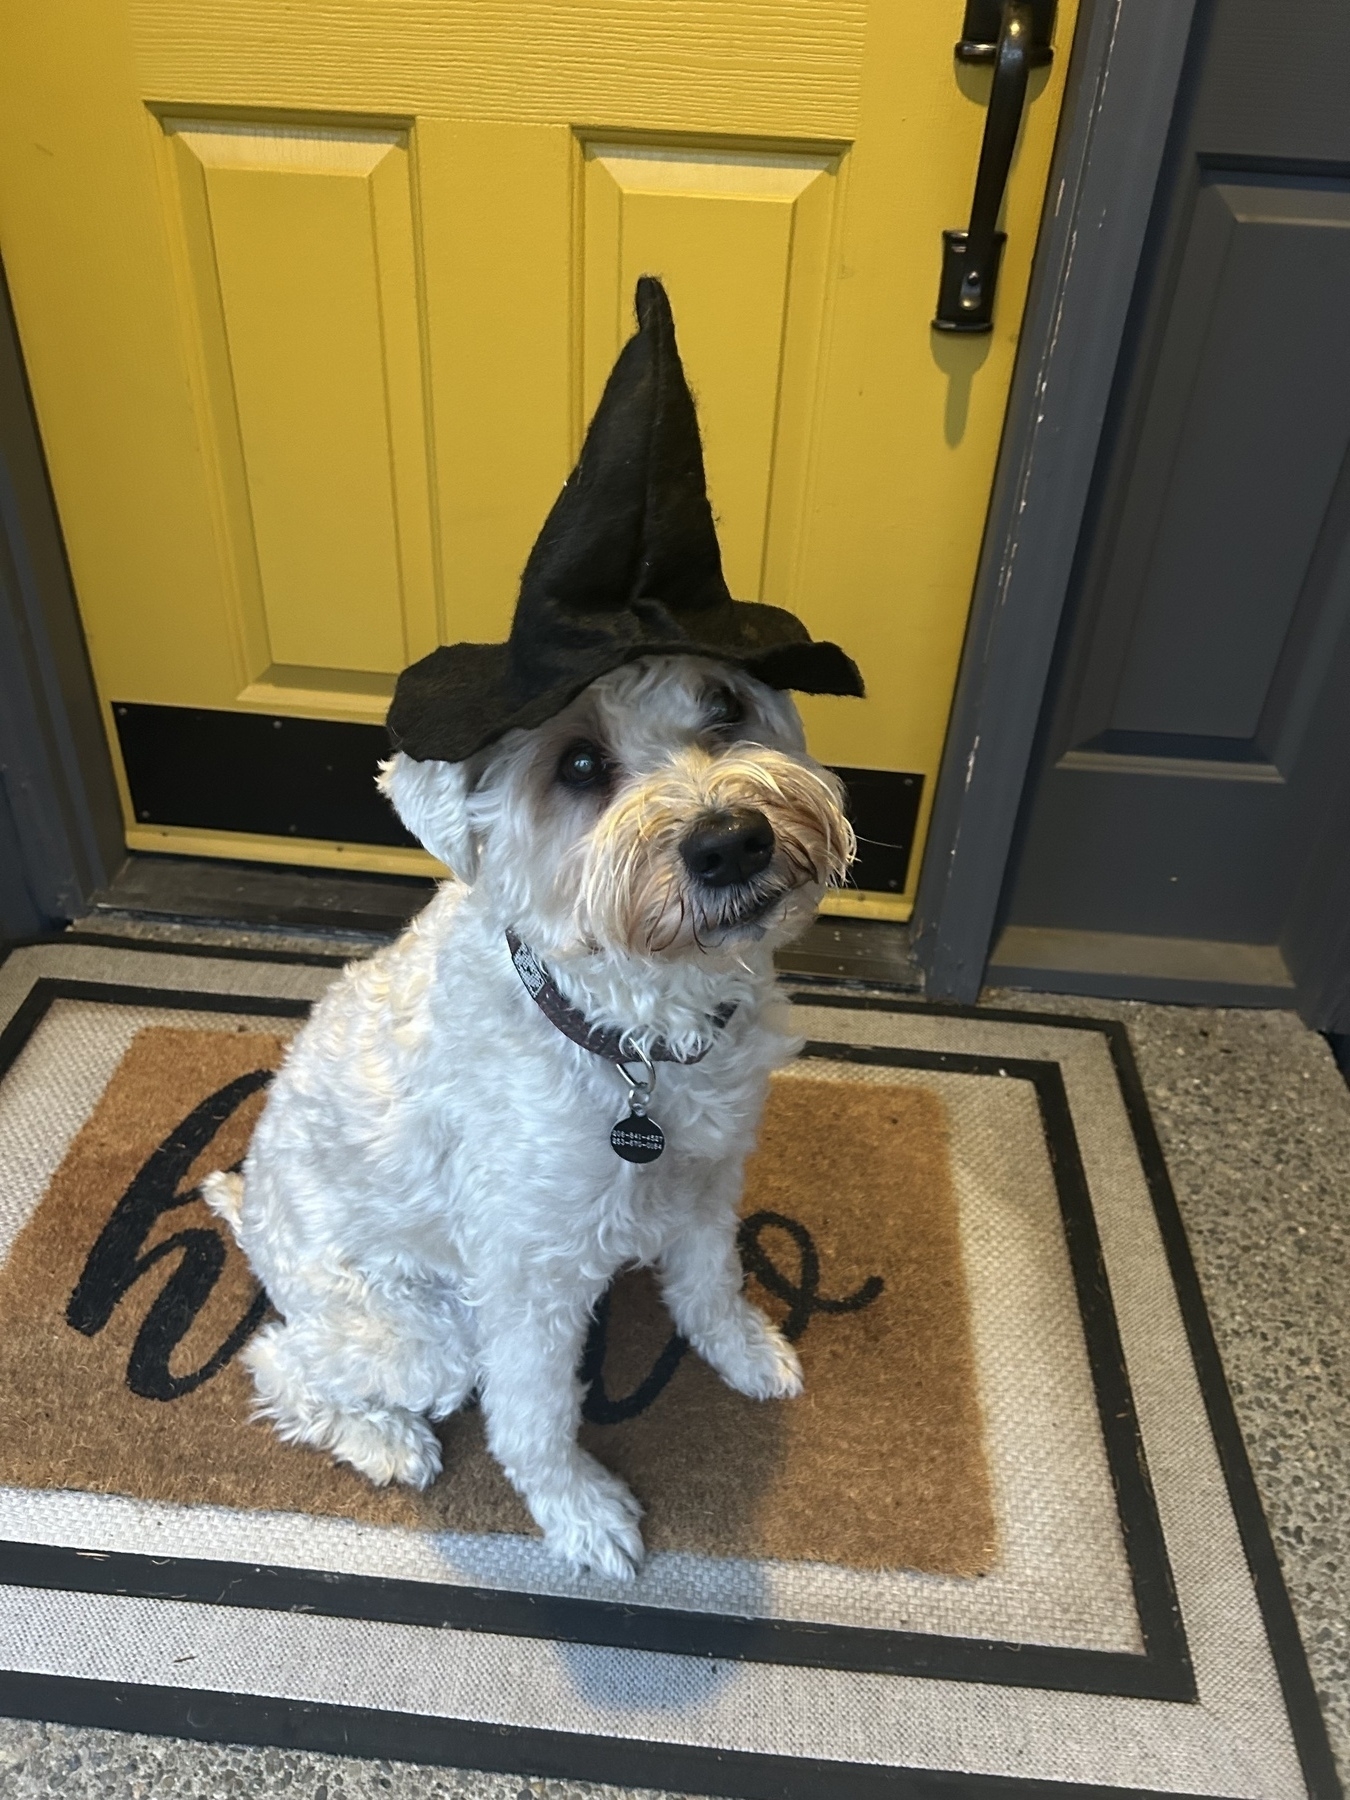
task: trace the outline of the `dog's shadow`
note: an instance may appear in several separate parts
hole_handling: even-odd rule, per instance
[[[592,1706],[628,1716],[640,1726],[641,1715],[687,1715],[695,1712],[720,1690],[734,1680],[737,1662],[698,1654],[645,1651],[635,1657],[632,1650],[575,1642],[560,1642],[555,1646],[559,1664],[578,1696]]]

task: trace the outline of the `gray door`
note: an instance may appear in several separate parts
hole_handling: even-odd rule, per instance
[[[1350,7],[1339,0],[1217,0],[1202,8],[1140,277],[1005,903],[990,976],[1059,965],[1208,976],[1212,997],[1277,999],[1293,980],[1313,1022],[1344,1028],[1333,993],[1350,952]]]

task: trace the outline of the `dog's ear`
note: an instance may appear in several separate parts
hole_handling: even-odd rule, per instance
[[[400,752],[381,764],[376,784],[390,801],[402,822],[434,856],[446,865],[458,879],[469,885],[476,878],[478,860],[477,845],[470,825],[468,799],[473,783],[469,764],[433,760],[417,761]]]

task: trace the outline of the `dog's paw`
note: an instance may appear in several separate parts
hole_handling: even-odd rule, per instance
[[[757,1309],[747,1302],[739,1313],[719,1334],[695,1345],[701,1355],[731,1388],[749,1397],[759,1399],[796,1397],[803,1391],[803,1373],[797,1353],[778,1328]]]
[[[244,1191],[243,1176],[236,1172],[217,1171],[207,1175],[200,1184],[199,1192],[208,1207],[228,1224],[232,1232],[237,1234],[240,1226]]]
[[[565,1484],[546,1493],[530,1496],[530,1510],[543,1531],[547,1548],[576,1569],[620,1581],[632,1580],[643,1562],[645,1552],[639,1526],[641,1507],[625,1484],[586,1453],[578,1452]]]
[[[346,1414],[334,1421],[329,1446],[335,1456],[351,1465],[378,1487],[395,1483],[425,1490],[438,1476],[442,1465],[441,1444],[428,1422],[417,1414],[391,1408],[364,1415]]]

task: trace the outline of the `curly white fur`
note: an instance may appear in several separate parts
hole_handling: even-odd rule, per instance
[[[772,948],[810,921],[825,884],[841,875],[853,848],[837,781],[806,755],[798,715],[788,697],[708,662],[666,656],[614,671],[538,731],[513,733],[466,765],[391,759],[381,782],[404,821],[457,875],[393,946],[345,971],[302,1030],[274,1084],[241,1177],[211,1176],[205,1195],[231,1226],[282,1317],[259,1332],[245,1351],[263,1413],[287,1439],[327,1449],[376,1481],[427,1485],[441,1469],[435,1422],[480,1393],[491,1447],[555,1551],[574,1565],[624,1579],[641,1563],[640,1508],[625,1486],[578,1446],[580,1353],[595,1304],[621,1266],[653,1265],[677,1327],[733,1388],[760,1398],[798,1393],[801,1371],[792,1347],[743,1295],[734,1235],[744,1160],[753,1145],[771,1071],[797,1050],[774,990]],[[665,1156],[640,1168],[616,1157],[608,1133],[626,1106],[617,1069],[563,1037],[525,993],[503,941],[508,923],[537,953],[587,1020],[688,1049],[716,1038],[704,1061],[661,1066],[652,1111],[667,1135]],[[701,890],[677,854],[683,834],[699,821],[735,806],[763,810],[777,841],[769,868],[732,889]],[[601,747],[613,774],[602,792],[574,791],[558,780],[559,757],[580,738]],[[714,716],[729,690],[745,713],[729,728]],[[710,1030],[711,1014],[732,1001],[737,1011],[723,1031]]]

